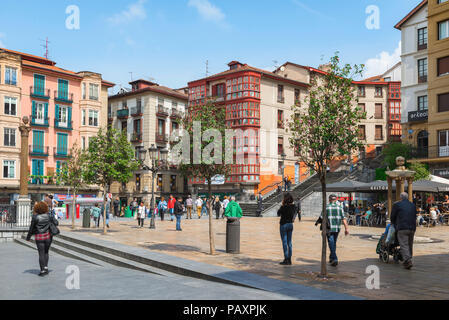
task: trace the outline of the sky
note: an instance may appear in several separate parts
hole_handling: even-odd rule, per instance
[[[121,86],[129,87],[129,81],[141,78],[174,88],[185,87],[188,82],[206,76],[206,60],[209,74],[225,71],[229,62],[234,60],[271,71],[286,61],[316,67],[325,62],[338,51],[343,63],[365,64],[365,77],[381,74],[400,60],[400,31],[393,26],[418,4],[420,0],[235,0],[42,0],[3,0],[0,12],[0,47],[42,56],[45,52],[43,45],[47,36],[49,41],[49,58],[57,62],[57,66],[74,71],[94,71],[102,74],[104,79],[116,84],[112,92],[117,92]],[[79,10],[79,15],[74,14],[73,7]]]

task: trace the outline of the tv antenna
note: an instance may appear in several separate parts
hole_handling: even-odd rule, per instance
[[[272,60],[272,61],[274,64],[275,69],[279,68],[278,67],[278,61],[276,60]]]
[[[48,41],[48,37],[47,36],[45,40],[42,39],[40,40],[44,42],[45,43],[41,45],[45,50],[44,56],[48,61],[49,57],[49,48],[48,44],[51,42]]]
[[[133,80],[133,72],[129,72],[131,80],[132,83]]]
[[[207,59],[205,65],[206,63],[206,77],[208,77],[209,71],[209,63]]]

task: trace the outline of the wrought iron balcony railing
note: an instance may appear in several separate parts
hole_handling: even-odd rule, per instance
[[[49,127],[49,117],[39,117],[36,115],[32,115],[30,116],[31,122],[31,126]]]
[[[49,99],[50,97],[50,89],[46,89],[43,87],[38,87],[30,86],[30,96],[35,97],[33,98]]]
[[[54,98],[57,102],[58,101],[71,104],[72,102],[73,104],[73,93],[69,93],[66,91],[54,91]]]
[[[129,114],[129,109],[122,109],[117,111],[117,118],[121,119],[128,118]]]
[[[30,156],[34,156],[47,157],[49,156],[49,148],[48,146],[38,145],[29,145],[29,152]]]

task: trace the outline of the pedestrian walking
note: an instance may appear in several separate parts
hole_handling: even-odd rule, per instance
[[[226,208],[225,215],[227,217],[234,217],[241,218],[242,216],[242,210],[238,203],[236,201],[234,196],[232,196],[231,199]]]
[[[281,206],[277,212],[277,216],[281,217],[280,222],[280,233],[284,254],[284,260],[279,264],[284,265],[291,265],[292,249],[292,243],[293,223],[296,217],[297,210],[295,205],[291,193],[286,193]]]
[[[413,249],[414,237],[416,230],[417,211],[415,205],[408,200],[408,194],[404,192],[400,194],[401,201],[394,203],[391,215],[391,222],[394,226],[397,233],[397,237],[400,247],[401,254],[403,258],[403,267],[410,270],[413,266],[412,257],[413,259]]]
[[[220,210],[222,209],[222,205],[218,196],[217,196],[214,201],[213,206],[214,209],[216,214],[216,219],[218,220],[220,217]]]
[[[114,211],[114,217],[118,217],[119,215],[119,210],[120,202],[119,197],[116,197],[113,203]]]
[[[180,196],[176,202],[175,200],[174,207],[174,213],[176,217],[176,231],[182,231],[181,226],[181,221],[184,210],[184,207],[182,203],[182,199]]]
[[[209,214],[208,211],[208,204],[210,200],[206,198],[205,198],[202,204],[201,215],[203,215],[203,214],[207,216]]]
[[[257,198],[257,207],[256,216],[259,217],[261,216],[263,209],[263,198],[261,194],[259,193],[258,197]]]
[[[186,200],[186,211],[187,209],[186,219],[192,219],[193,202],[191,195],[190,194]]]
[[[301,221],[301,201],[300,197],[298,197],[294,204],[295,204],[296,213],[298,217],[298,220]]]
[[[223,210],[222,215],[222,219],[224,219],[225,215],[225,211],[228,204],[229,204],[229,200],[228,196],[225,196],[222,204]]]
[[[109,218],[111,203],[110,199],[108,199],[106,203],[106,221],[103,222],[106,223],[107,228],[110,228],[109,223]],[[104,220],[104,204],[103,204],[101,209],[101,213],[100,218],[101,216]]]
[[[170,215],[171,221],[174,221],[174,205],[176,201],[176,199],[172,196],[174,195],[170,195],[170,197],[168,203],[168,208]]]
[[[161,218],[161,221],[164,221],[164,216],[166,211],[168,207],[164,197],[161,197],[161,200],[160,200],[157,208]]]
[[[91,213],[93,217],[94,221],[94,225],[96,226],[97,229],[99,227],[99,223],[100,219],[101,211],[98,203],[95,203],[94,207],[91,209]]]
[[[198,198],[195,203],[196,204],[196,208],[198,217],[199,220],[201,217],[202,211],[203,201],[200,196],[199,198],[198,196]]]
[[[33,214],[30,227],[27,236],[27,241],[30,241],[32,235],[34,235],[37,248],[39,256],[39,260],[40,270],[39,276],[46,276],[49,272],[48,266],[49,258],[49,251],[52,241],[51,223],[54,227],[58,226],[58,221],[54,217],[54,215],[50,214],[49,208],[47,203],[42,201],[35,204],[33,210]]]
[[[338,264],[338,258],[336,252],[337,245],[337,241],[339,234],[341,230],[341,223],[343,222],[345,229],[345,236],[349,235],[349,229],[346,217],[345,218],[344,212],[341,206],[336,203],[337,199],[336,195],[330,195],[329,198],[330,203],[327,205],[326,210],[327,219],[328,221],[327,232],[328,245],[330,250],[329,263],[335,268]],[[322,222],[322,215],[316,224]]]
[[[144,222],[147,212],[146,208],[143,202],[141,202],[139,208],[138,206],[137,214],[138,228],[143,228],[144,224]]]
[[[134,198],[131,204],[132,214],[133,217],[135,217],[136,211],[137,213],[138,205],[137,198]]]

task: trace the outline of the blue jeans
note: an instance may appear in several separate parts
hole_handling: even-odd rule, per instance
[[[361,215],[356,215],[356,225],[361,225]]]
[[[281,225],[280,228],[280,233],[283,247],[284,255],[285,259],[291,259],[292,253],[292,240],[293,224],[291,223],[286,223],[288,224]]]
[[[203,215],[203,214],[207,216],[208,214],[207,207],[205,206],[202,207],[201,215]]]
[[[176,216],[176,230],[181,230],[181,221],[182,215],[178,214]]]
[[[172,222],[174,219],[174,209],[172,208],[170,208],[169,211],[171,219]]]
[[[330,261],[334,261],[338,262],[338,258],[336,254],[336,251],[337,241],[339,233],[337,232],[332,232],[327,235],[329,248],[330,250],[330,255],[329,257]]]

